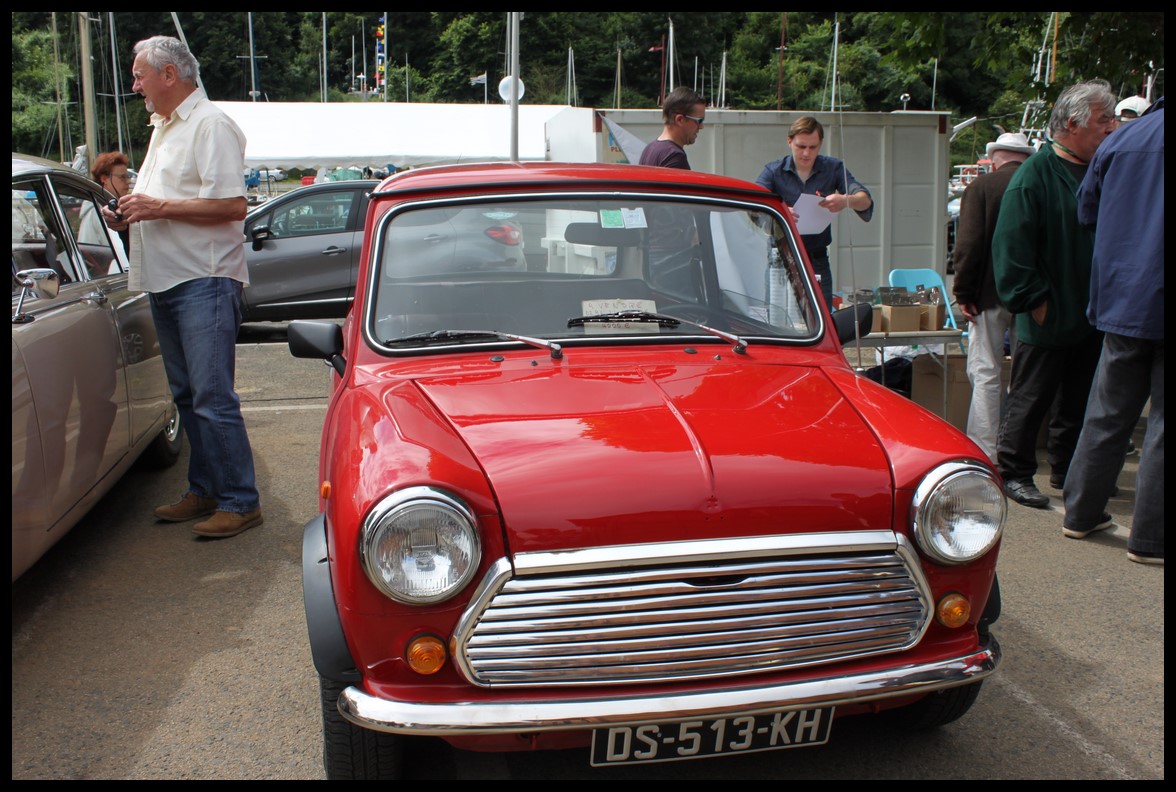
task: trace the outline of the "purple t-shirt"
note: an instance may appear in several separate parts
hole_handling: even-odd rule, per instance
[[[647,145],[642,153],[639,164],[690,170],[690,166],[684,149],[670,139],[658,139]]]

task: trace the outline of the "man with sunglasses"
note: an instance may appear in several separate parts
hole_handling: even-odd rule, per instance
[[[853,177],[841,160],[820,154],[824,128],[816,118],[804,115],[792,124],[788,133],[788,142],[791,154],[766,165],[755,182],[775,192],[791,208],[803,194],[819,196],[822,207],[833,213],[852,208],[864,222],[871,221],[874,205],[870,191]],[[832,240],[831,225],[819,233],[802,235],[802,240],[820,282],[820,288],[827,306],[832,309],[833,286],[831,266],[827,249]]]
[[[677,87],[666,98],[662,109],[664,129],[657,139],[646,146],[642,153],[639,164],[691,170],[684,147],[694,143],[705,122],[706,102],[698,93],[685,87]]]

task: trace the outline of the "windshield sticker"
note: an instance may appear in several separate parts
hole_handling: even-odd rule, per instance
[[[621,211],[617,210],[600,210],[599,214],[600,218],[600,224],[602,228],[625,228],[624,219]]]
[[[647,224],[644,213],[644,209],[641,207],[631,209],[622,209],[621,211],[624,221],[624,228],[646,228]]]

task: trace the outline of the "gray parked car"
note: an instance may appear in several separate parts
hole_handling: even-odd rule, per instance
[[[247,322],[319,318],[343,318],[352,301],[364,226],[368,194],[380,183],[375,180],[356,180],[309,185],[290,191],[251,210],[244,221],[250,286],[244,290],[243,320]]]
[[[47,160],[12,154],[12,486],[11,490],[12,580],[16,580],[73,527],[141,456],[165,467],[177,461],[182,441],[179,419],[170,394],[148,300],[142,292],[129,290],[125,254],[99,217],[99,205],[109,199],[100,186],[78,172]]]
[[[295,320],[345,318],[354,297],[369,196],[380,182],[375,180],[351,180],[310,185],[291,191],[252,210],[245,220],[246,252],[251,285],[244,290],[243,322]],[[403,220],[389,237],[390,244],[384,255],[408,262],[404,271],[418,275],[435,274],[441,266],[467,270],[489,268],[504,272],[527,270],[522,231],[511,211],[449,207]]]

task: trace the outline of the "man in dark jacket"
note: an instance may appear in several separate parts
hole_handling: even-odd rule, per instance
[[[1017,168],[1035,151],[1023,133],[1004,133],[986,147],[986,154],[994,170],[979,177],[970,184],[962,196],[955,248],[955,274],[952,288],[957,303],[971,327],[968,334],[967,371],[972,387],[972,397],[967,422],[967,434],[995,463],[1003,390],[1001,380],[1005,335],[1013,329],[1012,315],[997,298],[992,268],[991,243],[1004,193]]]
[[[1049,123],[1050,141],[1018,169],[1004,194],[993,240],[993,268],[998,297],[1016,317],[1016,337],[1007,407],[998,442],[998,468],[1005,480],[1007,495],[1022,505],[1045,509],[1050,499],[1036,488],[1033,478],[1037,471],[1036,440],[1039,428],[1056,399],[1057,409],[1048,433],[1047,457],[1051,467],[1050,485],[1061,490],[1076,446],[1102,343],[1101,335],[1087,319],[1094,234],[1078,222],[1075,193],[1098,146],[1116,127],[1114,112],[1116,98],[1104,80],[1092,80],[1066,88],[1055,103]]]
[[[1147,112],[1109,137],[1096,153],[1078,193],[1078,219],[1084,226],[1097,227],[1088,317],[1105,334],[1100,362],[1074,459],[1065,482],[1063,535],[1079,539],[1113,524],[1104,510],[1124,461],[1124,449],[1145,404],[1151,402],[1139,466],[1132,529],[1128,541],[1128,558],[1139,563],[1164,565],[1164,339],[1165,333],[1164,276],[1164,101],[1161,97]]]

